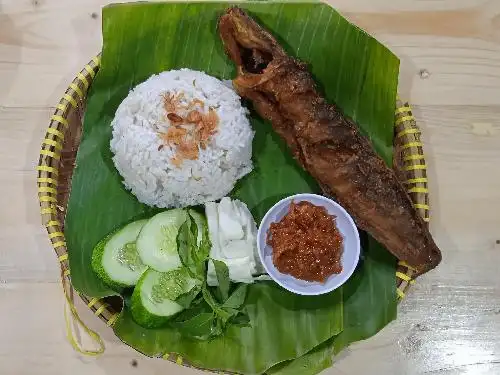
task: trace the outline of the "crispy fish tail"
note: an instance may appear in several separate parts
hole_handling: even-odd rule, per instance
[[[285,141],[300,164],[350,212],[359,227],[367,231],[397,257],[417,269],[417,274],[421,274],[437,266],[441,260],[441,253],[432,238],[425,223],[414,208],[409,196],[395,174],[376,153],[368,139],[360,133],[356,124],[348,118],[334,105],[327,103],[317,90],[314,82],[305,64],[287,55],[276,39],[239,8],[233,6],[219,19],[219,32],[228,55],[236,65],[238,74],[232,83],[240,95],[251,100],[257,112],[272,123],[273,128]]]

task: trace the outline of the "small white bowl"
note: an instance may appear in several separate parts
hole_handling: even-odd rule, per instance
[[[312,194],[298,194],[286,198],[275,204],[265,215],[260,225],[257,236],[257,242],[259,257],[266,271],[273,280],[284,288],[294,293],[302,295],[320,295],[330,292],[339,287],[346,282],[353,273],[357,265],[360,254],[360,240],[358,230],[351,216],[336,202],[323,196]],[[292,200],[295,202],[307,201],[317,206],[322,206],[326,208],[329,214],[336,216],[336,225],[343,238],[343,252],[341,257],[342,269],[341,273],[331,275],[324,283],[301,280],[289,275],[279,272],[273,263],[272,254],[272,249],[267,243],[267,233],[271,223],[280,221],[288,212]]]

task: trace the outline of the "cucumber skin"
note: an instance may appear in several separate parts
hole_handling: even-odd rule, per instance
[[[126,288],[132,287],[126,284],[117,282],[111,279],[107,274],[102,264],[102,259],[104,252],[105,246],[111,237],[117,233],[121,228],[114,231],[100,241],[98,243],[94,248],[92,254],[92,258],[91,265],[93,270],[99,278],[101,280],[109,287],[115,291],[121,293]]]
[[[134,287],[134,285],[127,284],[118,282],[110,278],[104,268],[102,264],[102,260],[104,253],[104,249],[106,244],[112,237],[123,229],[131,223],[130,223],[116,229],[110,233],[104,238],[100,241],[97,244],[94,248],[92,253],[91,266],[93,270],[101,281],[103,281],[108,287],[117,292],[121,294],[125,290],[123,289]],[[132,223],[141,221],[147,222],[147,220],[137,220]],[[145,268],[144,273],[148,268]]]
[[[177,314],[169,316],[160,316],[152,313],[145,309],[143,306],[141,298],[141,288],[145,278],[148,275],[146,270],[141,276],[137,284],[134,289],[131,299],[130,304],[130,308],[133,320],[139,325],[145,328],[158,328],[165,325],[169,320]]]
[[[139,286],[140,281],[134,289],[131,299],[130,308],[133,320],[139,325],[145,328],[158,328],[165,325],[171,317],[159,316],[151,313],[142,307],[141,294]]]

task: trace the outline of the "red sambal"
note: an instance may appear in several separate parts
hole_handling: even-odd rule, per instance
[[[325,208],[306,201],[296,203],[292,201],[288,212],[279,222],[271,224],[267,236],[267,244],[273,248],[273,263],[281,273],[289,274],[298,279],[323,282],[331,275],[340,273],[342,269],[341,259],[343,244],[342,236],[336,226],[335,216],[329,214]]]

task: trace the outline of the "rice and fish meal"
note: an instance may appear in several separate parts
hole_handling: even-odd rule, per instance
[[[283,138],[298,163],[318,181],[326,194],[332,194],[354,218],[358,226],[368,232],[398,258],[407,262],[421,274],[435,267],[441,261],[441,253],[396,175],[375,152],[368,139],[359,132],[357,125],[321,96],[306,66],[288,55],[274,37],[239,8],[231,8],[219,19],[219,30],[226,52],[237,67],[237,76],[233,82],[234,89],[223,82],[202,72],[185,69],[168,71],[153,76],[133,89],[120,105],[112,122],[111,148],[114,162],[126,188],[147,205],[170,209],[145,220],[136,221],[109,235],[95,247],[92,267],[106,284],[118,291],[133,287],[131,309],[134,320],[146,327],[162,326],[183,310],[205,302],[214,310],[214,330],[199,339],[217,336],[224,326],[243,313],[239,309],[244,299],[244,288],[237,288],[230,294],[229,282],[247,284],[259,280],[263,272],[256,250],[257,225],[245,203],[228,197],[238,180],[252,171],[252,142],[254,134],[248,118],[248,111],[241,103],[241,97],[250,100],[259,115],[270,122],[276,133]],[[267,241],[274,249],[273,259],[278,270],[300,279],[321,283],[342,271],[342,237],[335,225],[335,219],[322,209],[306,202],[293,202],[282,220],[273,224],[267,235]],[[219,285],[219,299],[241,301],[222,315],[208,286]]]

